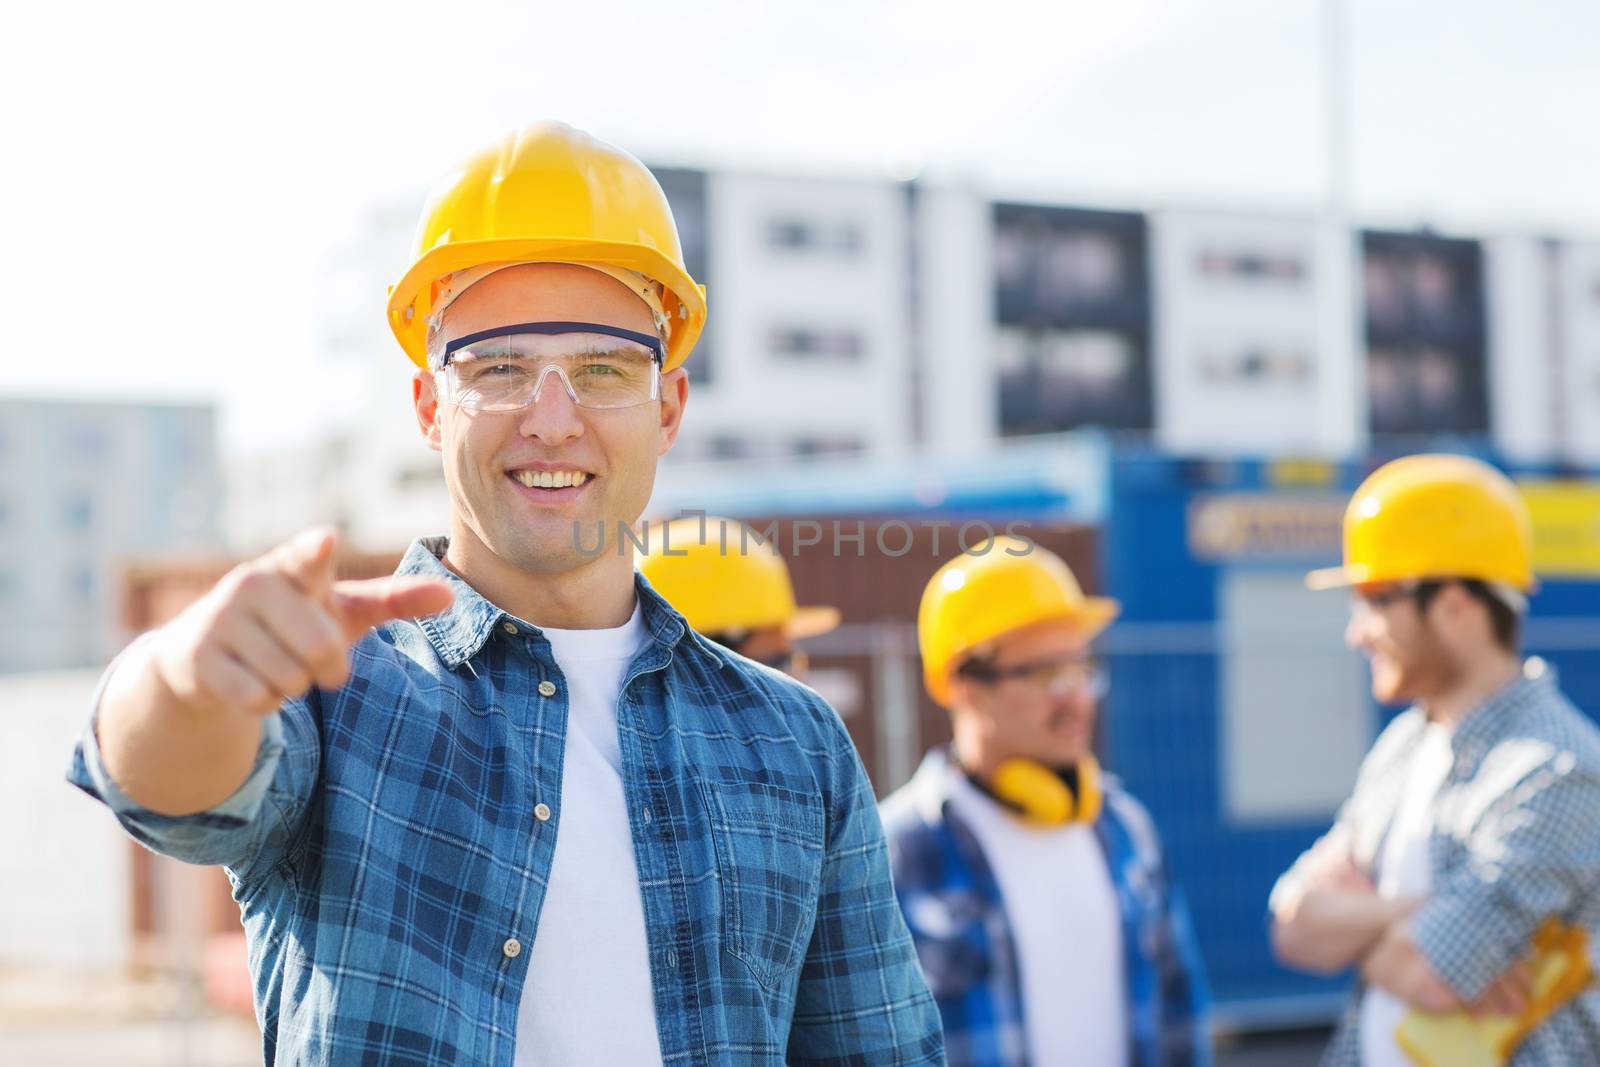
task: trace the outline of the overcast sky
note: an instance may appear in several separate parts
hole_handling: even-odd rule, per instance
[[[6,218],[1,280],[9,309],[0,394],[213,398],[221,404],[224,447],[234,453],[303,438],[339,409],[340,395],[314,361],[318,276],[332,249],[378,205],[416,195],[453,162],[512,126],[559,117],[657,162],[830,173],[967,178],[998,194],[1127,206],[1314,207],[1324,184],[1321,4],[1315,0],[1068,0],[948,5],[948,15],[923,0],[825,0],[808,4],[588,2],[157,3],[28,4],[11,13],[0,53],[1,188]],[[1590,0],[1353,0],[1349,5],[1351,148],[1348,165],[1355,208],[1367,218],[1480,233],[1519,230],[1600,237],[1599,5]]]

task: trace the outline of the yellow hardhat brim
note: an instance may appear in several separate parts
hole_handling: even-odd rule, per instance
[[[1110,598],[1090,597],[1085,600],[1082,609],[1070,618],[1084,628],[1091,637],[1103,631],[1121,612],[1121,602]]]
[[[390,291],[387,310],[390,326],[403,349],[419,368],[427,369],[426,334],[433,282],[451,273],[491,262],[542,262],[599,263],[633,270],[661,284],[684,311],[681,319],[673,307],[666,308],[672,326],[662,372],[674,370],[684,362],[702,330],[706,316],[705,290],[667,256],[650,247],[613,241],[543,238],[503,238],[438,245],[420,257]]]
[[[1314,570],[1306,574],[1305,583],[1308,589],[1318,591],[1346,588],[1362,584],[1371,580],[1371,568],[1364,565],[1348,565]]]
[[[841,620],[841,613],[837,608],[829,606],[802,606],[796,608],[795,613],[786,623],[786,630],[791,638],[800,639],[817,636],[831,631],[837,627]]]

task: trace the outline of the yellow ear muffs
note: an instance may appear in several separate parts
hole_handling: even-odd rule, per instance
[[[1059,826],[1071,823],[1092,823],[1099,817],[1103,804],[1101,772],[1098,762],[1091,756],[1087,756],[1072,767],[1059,771],[1032,760],[1013,759],[1000,763],[987,785],[988,790],[1000,801],[1016,809],[1026,822],[1039,826]]]

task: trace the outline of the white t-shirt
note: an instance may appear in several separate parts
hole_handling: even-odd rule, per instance
[[[1432,830],[1431,803],[1448,775],[1453,759],[1450,729],[1430,722],[1420,738],[1394,821],[1387,832],[1378,861],[1378,893],[1385,898],[1426,895],[1432,885],[1428,843]],[[1364,993],[1360,1010],[1360,1041],[1363,1067],[1412,1067],[1412,1060],[1402,1052],[1394,1037],[1396,1029],[1410,1009],[1402,1000],[1383,990],[1370,986]]]
[[[1128,1062],[1128,1030],[1121,919],[1116,895],[1102,850],[1090,826],[1078,824],[1052,828],[1033,828],[971,784],[953,760],[945,772],[951,776],[950,796],[958,814],[974,833],[999,885],[1021,975],[1024,1022],[1029,1059],[1037,1067],[1057,1065],[1124,1067]]]
[[[574,1064],[661,1064],[651,984],[643,906],[623,788],[616,708],[627,667],[648,639],[637,604],[630,620],[619,628],[594,630],[544,629],[567,689],[568,717],[558,829],[547,891],[530,953],[528,977],[519,1007],[514,1067],[563,1067]]]

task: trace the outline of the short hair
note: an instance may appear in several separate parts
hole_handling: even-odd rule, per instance
[[[1488,612],[1492,635],[1497,645],[1506,652],[1517,652],[1520,641],[1521,618],[1519,612],[1498,595],[1488,583],[1480,579],[1464,578],[1460,579],[1426,579],[1418,583],[1415,594],[1419,612],[1425,613],[1433,600],[1446,585],[1457,582],[1475,599],[1482,603]]]

